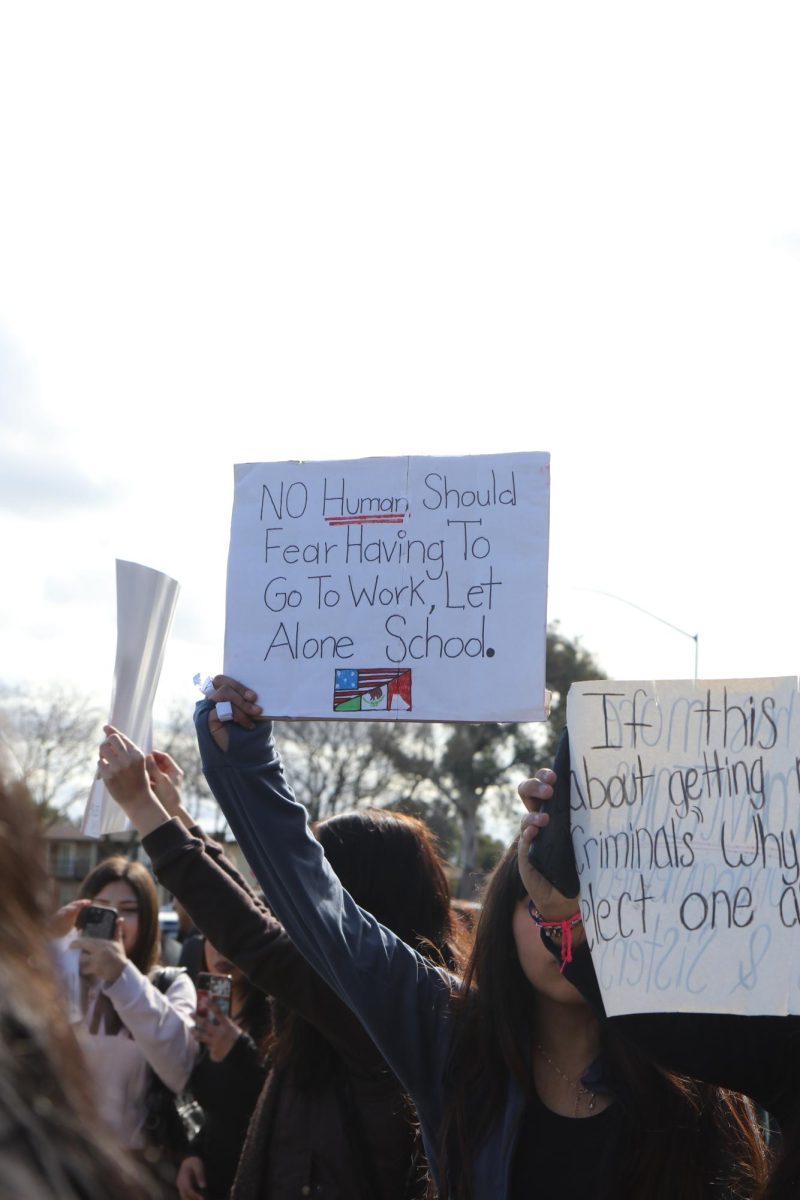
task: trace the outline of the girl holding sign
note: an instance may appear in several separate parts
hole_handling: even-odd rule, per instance
[[[665,1074],[615,1040],[563,976],[530,916],[514,843],[493,875],[477,930],[475,945],[464,981],[433,965],[353,902],[332,871],[284,777],[268,722],[256,723],[261,711],[252,691],[220,675],[209,698],[197,706],[196,723],[206,775],[275,912],[312,966],[355,1012],[416,1105],[433,1178],[444,1200],[494,1200],[554,1196],[562,1200],[694,1200],[732,1200],[754,1195],[763,1174],[763,1152],[749,1106],[737,1098]],[[121,740],[100,768],[112,791],[137,751]],[[229,701],[234,721],[222,724],[213,702]],[[544,799],[550,790],[548,775],[535,784]]]
[[[692,1076],[718,1088],[726,1088],[750,1097],[776,1120],[782,1135],[766,1186],[758,1200],[796,1200],[800,1192],[800,1022],[797,1016],[753,1015],[681,1012],[631,1014],[610,1018],[606,1024],[620,1037],[650,1056],[665,1070]],[[532,779],[519,787],[521,796],[530,812],[523,820],[520,842],[520,870],[533,906],[551,928],[557,928],[577,910],[579,897],[567,898],[551,884],[542,872],[577,883],[572,842],[569,831],[569,746],[565,734],[557,756],[558,778],[551,772],[545,789]],[[578,988],[601,1018],[605,1020],[602,996],[582,930],[578,927],[573,934],[571,962],[565,964],[564,974]],[[548,846],[543,857],[536,841],[542,829],[548,827]],[[550,942],[551,954],[560,951]]]

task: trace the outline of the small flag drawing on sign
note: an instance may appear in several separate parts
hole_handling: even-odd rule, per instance
[[[335,669],[333,710],[337,712],[361,712],[395,710],[410,711],[412,707],[411,686],[412,671],[408,669],[384,668],[358,669]]]

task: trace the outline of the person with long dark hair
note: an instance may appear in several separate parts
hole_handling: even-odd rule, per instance
[[[57,919],[62,937],[55,947],[67,990],[72,993],[74,1027],[91,1075],[95,1099],[104,1119],[124,1147],[133,1151],[150,1167],[162,1185],[174,1177],[173,1156],[178,1147],[164,1143],[160,1130],[151,1132],[153,1097],[158,1095],[159,1082],[169,1093],[179,1094],[186,1085],[199,1049],[193,1035],[195,988],[185,972],[178,971],[160,987],[158,897],[152,878],[144,864],[116,855],[97,864],[81,883],[78,900],[60,910]],[[116,913],[114,937],[108,939],[85,936],[73,937],[75,921],[81,909],[92,902],[112,907]]]
[[[180,1165],[176,1182],[181,1200],[226,1200],[233,1182],[248,1125],[266,1075],[265,1046],[271,1023],[269,999],[244,973],[204,937],[202,969],[207,973],[231,978],[230,1011],[223,1011],[213,1002],[210,1011],[197,1014],[195,1034],[202,1049],[189,1080],[189,1090],[204,1112],[203,1124]]]
[[[46,871],[44,846],[34,805],[21,784],[7,784],[0,776],[0,1193],[3,1197],[38,1200],[142,1200],[152,1195],[100,1120],[83,1060],[68,1021],[68,1008],[49,953],[51,882]]]
[[[755,1193],[764,1157],[748,1106],[734,1096],[698,1091],[691,1082],[668,1079],[644,1058],[606,1050],[605,1030],[552,963],[529,916],[513,847],[489,885],[465,985],[402,941],[350,897],[330,867],[284,777],[269,723],[256,724],[260,712],[254,693],[234,681],[217,676],[211,696],[196,708],[196,725],[206,775],[272,907],[308,961],[355,1012],[414,1101],[433,1177],[446,1200],[493,1200],[517,1196],[604,1197],[746,1197]],[[105,771],[123,777],[135,758],[123,738],[110,735]],[[233,706],[234,722],[221,723],[214,704],[225,699]],[[691,1139],[692,1156],[681,1152],[683,1140]]]
[[[769,1177],[758,1200],[796,1200],[800,1193],[800,1017],[679,1012],[635,1013],[606,1019],[601,992],[583,932],[579,927],[573,938],[571,960],[563,965],[565,977],[578,988],[616,1038],[646,1053],[666,1071],[687,1074],[710,1085],[749,1095],[770,1117],[773,1126],[777,1123],[778,1136],[773,1140]],[[580,898],[563,896],[529,861],[529,848],[550,819],[550,808],[569,813],[570,763],[567,733],[558,751],[558,774],[546,771],[544,780],[529,780],[520,785],[519,793],[530,813],[522,821],[520,865],[532,903],[545,920],[556,923],[576,911]],[[564,862],[575,864],[568,822],[560,822],[554,853]],[[559,948],[550,945],[553,955]]]
[[[529,897],[519,871],[519,845],[514,840],[490,880],[464,987],[451,997],[454,1032],[447,1072],[448,1099],[444,1107],[440,1140],[446,1196],[472,1195],[467,1174],[471,1148],[500,1113],[506,1113],[509,1088],[522,1098],[516,1145],[510,1166],[507,1195],[522,1197],[535,1179],[542,1195],[597,1197],[699,1200],[703,1197],[756,1196],[765,1172],[764,1151],[752,1108],[738,1096],[662,1070],[595,1013],[561,969],[560,956],[549,952],[529,911]]]
[[[137,748],[110,727],[100,752],[100,771],[110,791],[138,829],[159,878],[181,902],[218,951],[239,967],[253,984],[273,996],[273,1028],[268,1040],[269,1072],[251,1120],[231,1195],[237,1200],[287,1200],[302,1195],[341,1196],[353,1200],[410,1200],[425,1188],[425,1173],[412,1111],[399,1084],[356,1017],[294,947],[281,926],[215,843],[206,837],[180,805],[178,769],[166,778],[164,757],[145,759]],[[346,883],[349,894],[378,913],[386,927],[415,947],[426,963],[457,969],[459,932],[452,914],[447,880],[428,829],[418,819],[378,808],[336,815],[315,826],[315,845]],[[184,1200],[197,1200],[194,1184]]]

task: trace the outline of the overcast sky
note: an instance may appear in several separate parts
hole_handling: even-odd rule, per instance
[[[193,696],[191,675],[220,667],[233,462],[547,449],[553,457],[549,612],[618,678],[691,677],[694,642],[604,593],[612,593],[700,637],[700,675],[713,678],[797,673],[797,445],[800,246],[800,11],[795,3],[549,4],[350,3],[41,3],[0,4],[0,491],[2,679],[46,685],[60,678],[107,700],[114,658],[114,557],[134,559],[173,575],[182,587],[158,705]]]

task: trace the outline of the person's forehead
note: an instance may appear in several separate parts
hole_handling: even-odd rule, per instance
[[[123,880],[116,880],[108,883],[96,894],[95,898],[119,902],[136,901],[136,894],[130,884]]]

